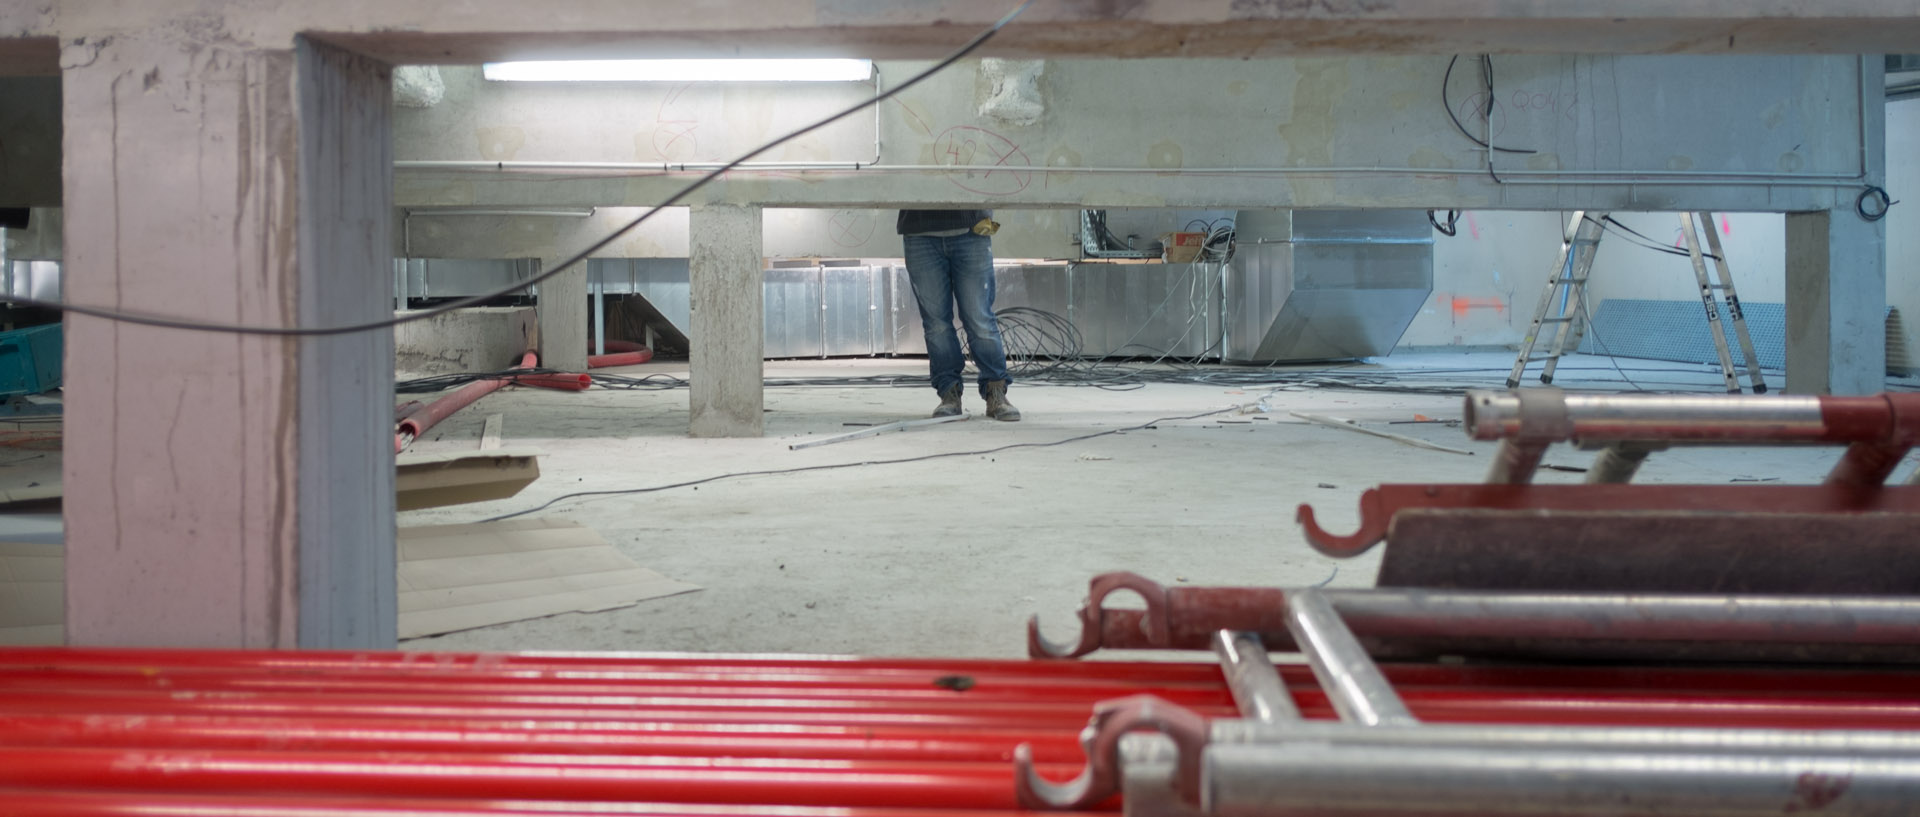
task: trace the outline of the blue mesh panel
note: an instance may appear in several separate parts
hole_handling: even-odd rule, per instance
[[[1627,299],[1605,299],[1593,313],[1593,323],[1583,339],[1579,351],[1590,354],[1610,353],[1615,356],[1719,365],[1701,302]],[[1742,302],[1746,323],[1763,368],[1779,370],[1785,367],[1784,340],[1785,304]],[[1725,306],[1720,305],[1721,323],[1736,370],[1744,367],[1744,359],[1731,323],[1726,319]]]
[[[1593,320],[1578,349],[1582,353],[1716,365],[1720,362],[1711,339],[1701,302],[1606,298],[1593,313]],[[1785,304],[1742,302],[1746,323],[1763,369],[1784,370]],[[1720,308],[1722,326],[1736,370],[1744,369],[1744,358],[1723,304]]]

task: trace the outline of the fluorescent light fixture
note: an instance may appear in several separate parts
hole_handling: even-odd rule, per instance
[[[789,81],[866,81],[872,77],[872,61],[863,59],[650,59],[631,60],[536,61],[483,64],[484,79],[502,81],[576,81],[675,82],[698,81],[738,82]]]

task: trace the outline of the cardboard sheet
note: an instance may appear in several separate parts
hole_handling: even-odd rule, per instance
[[[695,591],[701,587],[668,578],[633,562],[591,530],[572,523],[546,520],[512,520],[496,523],[405,528],[399,531],[398,600],[399,638],[414,638],[570,612],[591,612],[628,606],[646,600]],[[0,645],[56,645],[64,643],[64,553],[62,545],[0,541]]]
[[[698,586],[669,579],[630,560],[589,529],[569,522],[533,519],[479,524],[405,528],[400,530],[399,636],[405,639],[571,612],[590,612],[628,606],[645,600],[700,590]]]

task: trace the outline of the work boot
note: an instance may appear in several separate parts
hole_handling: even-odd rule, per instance
[[[941,402],[931,415],[934,418],[946,417],[959,415],[962,411],[962,405],[963,385],[956,383],[939,392]]]
[[[996,420],[1011,422],[1021,420],[1021,412],[1006,400],[1007,380],[986,381],[982,387],[987,405],[986,410],[987,415]]]

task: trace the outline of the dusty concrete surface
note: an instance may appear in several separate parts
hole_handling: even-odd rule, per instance
[[[1154,385],[1133,391],[1017,385],[1012,393],[1027,419],[1010,425],[982,419],[796,451],[788,444],[872,424],[923,417],[935,401],[926,388],[776,388],[767,390],[764,439],[688,439],[685,390],[576,393],[504,389],[436,429],[422,449],[474,446],[486,414],[503,413],[508,443],[545,449],[542,478],[517,498],[481,505],[402,513],[401,525],[471,521],[531,507],[568,492],[644,488],[739,472],[865,462],[845,469],[740,478],[648,493],[561,502],[539,513],[588,524],[641,564],[708,589],[615,611],[560,616],[403,643],[405,649],[746,651],[1012,657],[1023,654],[1025,618],[1038,611],[1055,635],[1066,635],[1089,576],[1107,570],[1134,570],[1167,583],[1366,586],[1376,570],[1375,557],[1336,563],[1309,550],[1292,520],[1296,504],[1310,501],[1334,529],[1354,525],[1359,492],[1381,481],[1479,481],[1493,448],[1443,424],[1384,425],[1387,421],[1458,417],[1458,397],[1329,390],[1267,391],[1212,385]],[[1837,449],[1738,449],[1657,454],[1642,473],[1642,481],[1724,482],[1741,476],[1815,482],[1837,455]],[[1485,353],[1394,356],[1405,387],[1450,381],[1497,388],[1512,357]],[[1302,423],[1286,413],[1295,410],[1327,414],[1478,452],[1465,457]],[[768,377],[919,373],[919,360],[769,363]],[[1622,360],[1627,375],[1649,388],[1711,387],[1719,376],[1699,367]],[[1156,421],[1156,427],[1048,446],[893,465],[884,460],[1062,440]],[[1605,360],[1581,357],[1562,368],[1562,384],[1594,384],[1624,386]],[[1265,395],[1272,412],[1173,420],[1256,402]],[[1584,465],[1588,456],[1561,446],[1546,461]],[[661,363],[622,372],[684,372],[684,364]],[[1578,474],[1542,472],[1541,481],[1576,481]]]

